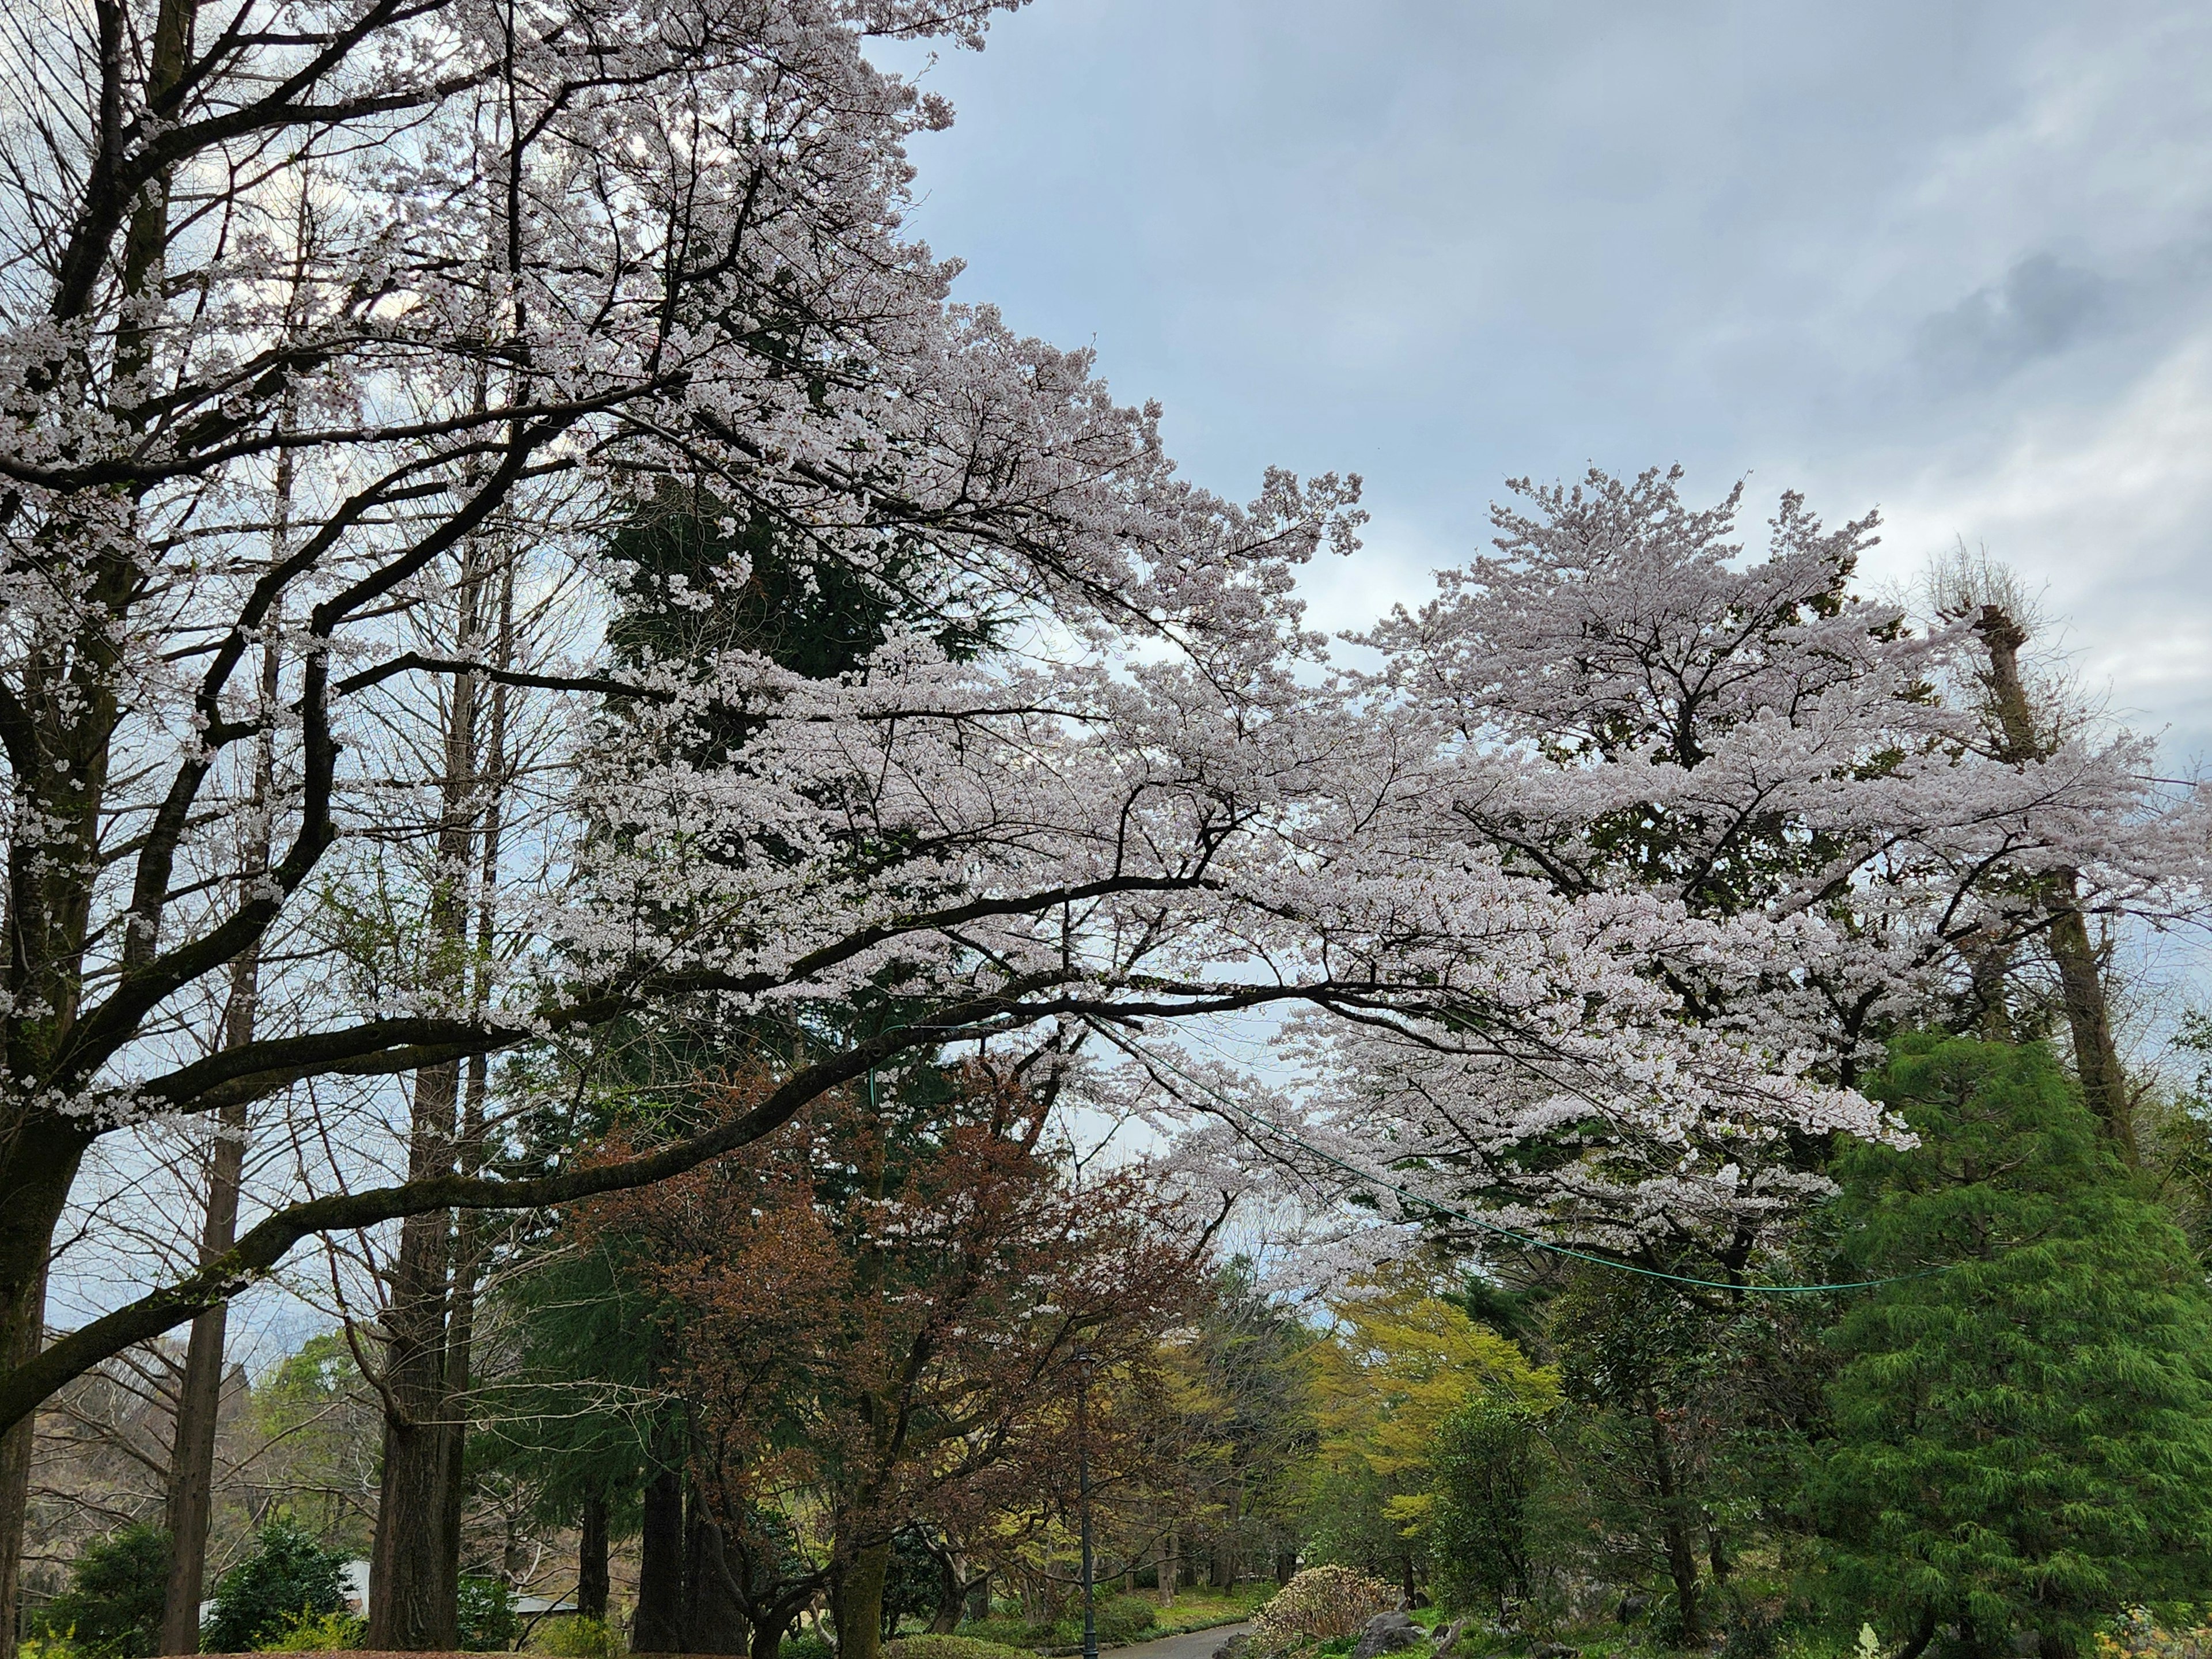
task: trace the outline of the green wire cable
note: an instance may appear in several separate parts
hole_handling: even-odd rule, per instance
[[[1141,1060],[1165,1069],[1284,1139],[1362,1182],[1519,1244],[1607,1268],[1698,1288],[1782,1295],[1804,1295],[1865,1290],[1949,1272],[1953,1264],[1944,1264],[1915,1273],[1856,1281],[1807,1285],[1778,1285],[1705,1279],[1638,1266],[1565,1246],[1493,1223],[1454,1205],[1417,1194],[1320,1149],[1176,1065],[1096,1022],[1087,1022],[1103,1036]]]

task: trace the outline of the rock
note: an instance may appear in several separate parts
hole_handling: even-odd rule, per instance
[[[1468,1622],[1463,1619],[1454,1622],[1434,1634],[1436,1653],[1440,1656],[1449,1653]]]
[[[1365,1625],[1352,1651],[1352,1659],[1378,1659],[1378,1656],[1398,1652],[1425,1643],[1428,1633],[1415,1624],[1404,1611],[1376,1613]]]
[[[1623,1595],[1617,1610],[1617,1622],[1626,1625],[1644,1615],[1649,1609],[1652,1599],[1649,1595],[1632,1594]]]
[[[1535,1644],[1530,1650],[1530,1659],[1579,1659],[1579,1650],[1573,1646],[1547,1640]]]
[[[1246,1659],[1253,1643],[1250,1633],[1240,1632],[1230,1637],[1213,1650],[1212,1659]]]

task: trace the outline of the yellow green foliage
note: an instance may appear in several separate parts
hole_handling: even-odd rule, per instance
[[[535,1649],[560,1659],[619,1659],[627,1650],[621,1630],[604,1620],[578,1614],[547,1620],[535,1631]]]
[[[1498,1395],[1540,1412],[1549,1410],[1559,1399],[1556,1371],[1532,1365],[1517,1345],[1478,1323],[1424,1276],[1405,1273],[1367,1285],[1331,1305],[1336,1328],[1312,1350],[1322,1462],[1335,1474],[1370,1473],[1393,1489],[1384,1511],[1409,1534],[1423,1526],[1433,1504],[1429,1458],[1443,1421],[1471,1399]]]
[[[304,1612],[257,1643],[256,1651],[276,1653],[348,1651],[359,1650],[366,1633],[366,1620],[342,1610],[318,1615]]]

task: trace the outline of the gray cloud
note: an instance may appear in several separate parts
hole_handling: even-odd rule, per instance
[[[1364,471],[1376,517],[1357,569],[1317,566],[1308,586],[1332,624],[1428,591],[1427,568],[1476,551],[1501,478],[1682,461],[1712,495],[1747,471],[1759,498],[1798,485],[1832,518],[1881,506],[1892,527],[1877,562],[1906,570],[1960,534],[2021,564],[2075,620],[2082,663],[2181,757],[2211,753],[2212,476],[2212,10],[2197,0],[1866,0],[1850,7],[1778,7],[1761,0],[1688,0],[1659,9],[1623,0],[1375,0],[1349,11],[1322,0],[1043,0],[996,27],[988,52],[948,55],[930,73],[961,111],[952,131],[918,141],[921,233],[970,264],[959,291],[1061,343],[1094,342],[1118,394],[1164,401],[1170,447],[1195,479],[1242,495],[1267,463]]]
[[[1955,305],[1925,319],[1917,329],[1916,345],[1923,364],[1940,375],[1962,374],[1984,385],[1995,381],[2033,362],[2065,350],[2096,331],[2112,313],[2113,283],[2095,272],[2063,262],[2049,252],[2038,252],[2016,261],[2001,281],[1978,289]]]

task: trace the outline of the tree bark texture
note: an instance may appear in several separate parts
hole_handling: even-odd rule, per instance
[[[2061,869],[2045,878],[2039,897],[2049,917],[2048,944],[2059,979],[2061,1001],[2067,1020],[2082,1097],[2131,1166],[2136,1160],[2133,1115],[2112,1030],[2100,963],[2080,906],[2080,879],[2074,871]],[[1996,605],[1986,605],[1974,627],[1989,655],[1986,683],[1997,724],[2002,758],[2021,765],[2047,757],[2053,744],[2037,722],[2020,667],[2019,653],[2029,636],[2017,620]]]
[[[714,1522],[696,1491],[688,1495],[684,1540],[684,1651],[699,1654],[746,1654],[750,1650],[749,1627],[744,1611],[732,1595],[724,1531]]]
[[[404,1221],[386,1316],[383,1463],[374,1551],[368,1646],[379,1650],[450,1650],[458,1646],[457,1583],[445,1568],[446,1462],[453,1443],[447,1425],[447,1319],[453,1250],[452,1212],[441,1210]],[[451,1167],[459,1066],[448,1064],[417,1073],[410,1174],[445,1174]]]
[[[172,1550],[170,1574],[166,1589],[159,1651],[169,1655],[197,1654],[200,1650],[200,1606],[204,1592],[206,1547],[210,1530],[215,1451],[224,1367],[227,1307],[217,1305],[192,1321],[179,1390],[165,1515]],[[234,1238],[243,1164],[246,1109],[242,1104],[224,1109],[211,1155],[201,1260],[209,1261],[228,1249]]]
[[[680,1473],[672,1468],[654,1471],[643,1492],[639,1582],[630,1648],[636,1652],[680,1652],[683,1642],[682,1595],[684,1540],[683,1486]]]
[[[838,1659],[879,1659],[882,1612],[891,1549],[890,1542],[886,1540],[854,1548],[842,1568],[833,1575],[830,1598],[831,1613],[836,1626]]]
[[[1669,1574],[1675,1588],[1680,1626],[1680,1644],[1686,1649],[1700,1646],[1704,1638],[1698,1565],[1690,1517],[1675,1470],[1668,1437],[1656,1406],[1647,1401],[1643,1408],[1650,1443],[1653,1484],[1659,1503],[1662,1537]]]
[[[456,1447],[448,1417],[451,1409],[448,1341],[453,1257],[453,1212],[439,1210],[404,1221],[386,1318],[383,1453],[379,1512],[374,1546],[368,1645],[378,1650],[440,1650],[458,1647],[457,1540],[449,1540],[449,1463]],[[451,1063],[417,1073],[410,1176],[451,1172],[458,1067]]]
[[[578,1583],[575,1607],[580,1616],[602,1621],[606,1619],[610,1586],[609,1504],[604,1494],[594,1490],[582,1500],[579,1517]]]
[[[968,1592],[959,1556],[949,1547],[936,1553],[939,1577],[937,1605],[927,1629],[930,1634],[951,1634],[957,1630]]]
[[[387,1317],[385,1477],[378,1526],[369,1637],[373,1646],[396,1649],[453,1648],[456,1644],[466,1418],[465,1400],[472,1340],[477,1229],[440,1210],[404,1222]],[[458,675],[446,717],[441,818],[428,908],[433,972],[456,997],[480,1003],[485,986],[463,966],[472,921],[488,946],[499,833],[496,809],[484,796],[504,747],[504,690],[488,701],[493,732],[480,741],[477,678]],[[456,1060],[418,1072],[412,1115],[409,1177],[479,1173],[486,1071],[471,1064],[466,1114],[462,1109],[462,1066]],[[464,554],[454,638],[464,652],[480,650],[487,568],[480,544],[471,544]],[[511,649],[511,622],[501,614],[498,649]],[[511,578],[500,590],[502,611],[512,606]],[[473,882],[478,902],[472,915],[468,892]]]
[[[0,1436],[0,1628],[12,1645],[19,1632],[21,1571],[32,1459],[34,1419],[27,1415]],[[38,1266],[21,1279],[9,1247],[24,1248],[11,1234],[29,1235],[36,1227],[18,1220],[13,1225],[0,1221],[0,1297],[6,1297],[0,1316],[0,1359],[11,1365],[21,1364],[39,1351],[46,1286],[43,1246]],[[46,1220],[45,1237],[50,1240],[58,1204]]]

